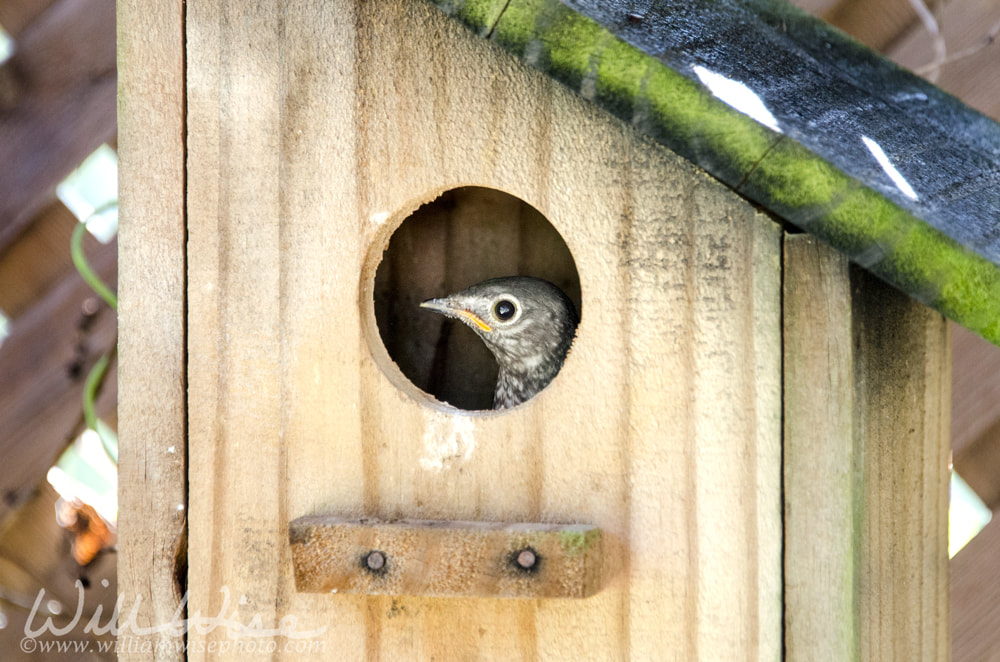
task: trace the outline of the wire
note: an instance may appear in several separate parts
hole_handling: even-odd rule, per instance
[[[111,356],[114,352],[113,348],[111,354],[101,356],[89,373],[85,381],[82,400],[84,417],[87,427],[96,432],[108,457],[117,465],[117,450],[103,434],[98,426],[98,419],[95,405],[96,395],[103,382]],[[86,259],[83,249],[83,239],[87,221],[81,221],[74,229],[71,240],[71,254],[74,265],[87,284],[113,309],[117,311],[118,302],[117,297],[92,269]],[[92,216],[101,213],[109,206],[118,205],[116,201],[95,211]]]
[[[86,222],[79,222],[75,228],[71,240],[71,254],[73,262],[78,271],[90,287],[116,311],[118,303],[117,297],[89,266],[83,251],[83,239],[86,228]]]

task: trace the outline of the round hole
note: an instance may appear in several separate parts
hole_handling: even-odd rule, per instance
[[[538,210],[519,198],[498,190],[480,187],[463,187],[449,190],[403,219],[389,240],[376,271],[373,292],[375,318],[381,343],[404,376],[420,389],[441,401],[466,410],[492,410],[499,365],[481,337],[469,326],[420,306],[423,301],[455,294],[485,280],[513,276],[525,276],[547,280],[567,295],[578,315],[582,314],[580,282],[574,261],[562,236]],[[490,302],[493,323],[499,325],[518,322],[517,295]]]

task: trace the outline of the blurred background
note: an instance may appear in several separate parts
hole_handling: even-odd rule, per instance
[[[117,210],[115,0],[0,0],[0,464],[0,649],[4,660],[114,660],[114,649],[101,652],[97,645],[72,646],[112,642],[111,634],[84,633],[84,627],[96,613],[98,625],[107,625],[116,597],[115,527],[116,519],[116,312],[80,275],[71,254],[71,238],[78,223],[87,223],[81,248],[96,275],[116,290]],[[952,487],[952,589],[953,659],[957,662],[998,658],[1000,639],[1000,519],[988,522],[1000,503],[1000,350],[958,327],[953,327],[953,461],[957,476]],[[993,119],[1000,117],[1000,0],[794,0],[796,4],[935,83]],[[55,626],[72,626],[66,634],[37,637],[63,648],[27,651],[20,646],[29,617],[36,630],[50,617]]]

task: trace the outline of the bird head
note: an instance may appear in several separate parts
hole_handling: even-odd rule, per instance
[[[506,379],[543,388],[559,370],[574,336],[578,318],[572,303],[558,287],[541,279],[526,277],[504,277],[481,282],[462,291],[445,297],[424,301],[420,306],[464,323],[479,335],[497,360],[500,370],[500,383]]]

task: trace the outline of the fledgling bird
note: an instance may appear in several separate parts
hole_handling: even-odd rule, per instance
[[[499,369],[494,395],[494,409],[511,408],[529,399],[548,385],[561,368],[574,337],[578,317],[572,302],[558,287],[544,280],[518,276],[486,280],[457,293],[441,298],[424,301],[420,306],[461,321],[478,334],[496,359]]]

